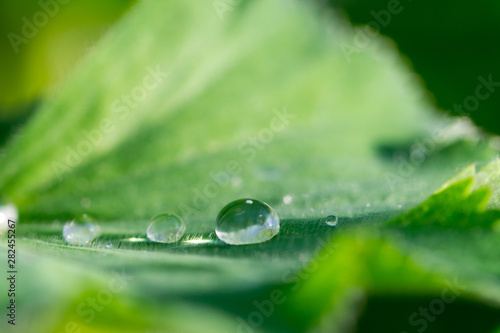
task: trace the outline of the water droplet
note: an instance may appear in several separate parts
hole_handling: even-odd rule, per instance
[[[336,226],[338,223],[338,217],[334,215],[331,215],[327,217],[325,221],[327,225],[334,226]]]
[[[230,203],[223,208],[218,215],[216,221],[216,234],[223,242],[234,245],[251,244],[265,242],[278,234],[280,226],[280,221],[278,215],[270,206],[263,202],[251,199],[240,199]]]
[[[63,228],[63,236],[66,242],[72,245],[87,245],[91,243],[91,241],[100,235],[100,230],[99,226],[95,224],[91,218],[88,215],[84,214],[80,216],[65,224]]]
[[[366,207],[370,208],[368,207],[371,207],[371,205],[372,204],[368,203],[367,202]]]
[[[113,245],[110,243],[104,246],[107,248],[109,248],[107,249],[113,248]]]
[[[400,204],[396,207],[398,207],[398,209],[402,208],[402,205]]]
[[[0,234],[6,233],[9,228],[9,224],[8,221],[9,219],[15,221],[17,224],[18,220],[18,211],[16,206],[12,204],[0,204]]]
[[[89,208],[91,205],[91,200],[88,198],[85,197],[81,199],[80,203],[83,208]]]
[[[176,242],[184,235],[186,227],[182,219],[178,216],[174,214],[170,213],[164,213],[153,217],[147,231],[147,235],[148,239],[154,242],[167,243],[171,243]]]
[[[291,195],[287,195],[283,197],[283,203],[287,205],[291,203],[293,199]]]

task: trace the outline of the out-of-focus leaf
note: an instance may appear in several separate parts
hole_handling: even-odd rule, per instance
[[[0,70],[2,74],[0,78],[0,124],[5,120],[11,121],[22,118],[30,110],[24,106],[32,104],[34,100],[41,99],[65,81],[75,64],[87,54],[97,41],[114,21],[118,19],[133,1],[118,1],[114,0],[104,2],[75,0],[67,1],[47,0],[41,1],[20,0],[16,1],[1,1],[0,6]]]
[[[489,201],[496,208],[496,204],[497,198],[491,196],[491,192],[496,193],[500,190],[499,182],[500,176],[499,164],[498,159],[489,164],[478,173],[477,177],[479,181],[475,183],[476,178],[474,166],[467,168],[441,187],[437,192],[419,206],[408,212],[389,222],[388,224],[412,227],[430,225],[434,227],[438,226],[452,228],[475,228],[479,227],[490,228],[500,219],[500,210],[485,210]],[[472,190],[473,186],[477,189]]]
[[[24,220],[69,217],[83,210],[100,218],[127,220],[143,219],[163,210],[173,210],[209,230],[211,219],[223,205],[235,198],[253,195],[277,206],[287,194],[295,198],[295,204],[280,213],[285,217],[316,217],[322,211],[328,213],[334,203],[337,214],[350,214],[369,203],[381,210],[396,206],[403,196],[391,197],[400,188],[415,192],[407,198],[425,197],[425,190],[409,187],[403,182],[396,188],[387,187],[386,172],[399,168],[399,162],[388,163],[377,155],[377,146],[390,142],[410,142],[421,136],[434,118],[411,88],[416,86],[400,87],[396,80],[403,70],[401,64],[375,60],[368,55],[348,65],[335,44],[344,33],[340,26],[318,18],[308,4],[259,1],[239,6],[224,20],[219,19],[209,3],[146,4],[139,6],[106,38],[57,95],[47,101],[19,138],[9,146],[0,166],[0,186],[22,209]],[[267,32],[263,35],[256,30],[254,22],[269,22]],[[456,164],[450,162],[442,171],[441,178],[455,168]],[[383,94],[376,86],[386,87]],[[90,204],[81,207],[82,200]]]
[[[286,309],[299,325],[322,327],[323,316],[338,309],[350,305],[346,295],[353,294],[363,298],[374,295],[389,297],[399,296],[395,300],[403,306],[409,296],[431,296],[431,300],[442,300],[443,290],[461,287],[456,296],[471,302],[484,303],[500,314],[500,271],[495,263],[500,259],[496,246],[500,238],[500,234],[491,229],[491,225],[500,218],[500,211],[484,209],[491,193],[497,190],[498,159],[486,165],[476,176],[474,166],[466,168],[448,181],[433,195],[419,206],[379,227],[371,226],[371,232],[358,228],[346,234],[334,237],[312,264],[302,274],[309,274],[305,281],[296,280],[303,283],[292,283],[289,293],[291,300]],[[489,333],[499,322],[498,315],[496,320],[485,319],[480,328],[477,321],[464,323],[468,328]],[[328,329],[341,329],[342,321],[330,323]],[[405,318],[392,318],[396,322],[403,322],[412,316],[412,312],[408,312]],[[477,186],[483,186],[471,193],[470,188],[477,177]],[[356,307],[351,309],[351,313],[361,313],[359,300]],[[415,315],[408,323],[415,327],[419,317]],[[448,326],[446,321],[438,331]],[[484,183],[483,179],[490,179],[489,184]]]

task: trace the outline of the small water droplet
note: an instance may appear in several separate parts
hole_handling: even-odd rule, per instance
[[[287,195],[283,197],[283,203],[287,205],[291,203],[293,199],[291,195]]]
[[[100,230],[99,226],[95,224],[91,218],[88,215],[84,214],[80,216],[65,224],[63,228],[63,236],[66,242],[72,245],[87,245],[91,243],[91,241],[100,235]]]
[[[91,200],[88,198],[85,197],[81,199],[80,203],[83,208],[90,208],[91,204]]]
[[[402,208],[402,205],[400,204],[396,207],[398,207],[398,209]]]
[[[327,225],[334,226],[336,226],[338,223],[338,217],[334,215],[331,215],[327,217],[325,221]]]
[[[184,235],[186,228],[184,221],[178,216],[174,214],[170,213],[163,213],[152,218],[151,222],[147,230],[147,235],[148,239],[154,242],[167,243],[172,243],[176,242]]]
[[[251,199],[240,199],[230,203],[223,208],[218,215],[216,221],[216,234],[223,242],[234,245],[251,244],[264,242],[272,238],[279,233],[280,225],[280,221],[278,215],[270,206],[263,202]]]
[[[372,204],[368,203],[367,202],[366,207],[370,208],[368,207],[371,207],[371,205]]]
[[[105,247],[109,249],[114,247],[113,246],[112,244],[106,244],[106,246]]]
[[[8,221],[9,219],[13,221],[18,222],[18,211],[16,206],[12,204],[1,204],[0,202],[0,234],[6,233],[9,228],[9,224]]]

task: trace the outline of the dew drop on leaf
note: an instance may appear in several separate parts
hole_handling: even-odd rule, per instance
[[[153,217],[147,230],[147,238],[153,242],[168,243],[173,243],[178,241],[184,235],[186,228],[184,221],[178,216],[174,214],[170,213],[164,213]]]
[[[100,235],[100,227],[96,224],[93,221],[88,215],[84,214],[66,223],[63,228],[63,236],[66,242],[72,245],[87,245],[91,243],[91,241]]]
[[[336,226],[338,223],[338,217],[334,215],[331,215],[327,217],[325,221],[327,225],[334,226]]]
[[[264,242],[269,240],[279,233],[280,225],[280,221],[276,212],[267,203],[252,199],[240,199],[230,203],[223,208],[218,215],[216,221],[216,233],[220,240],[226,243],[234,245],[252,244]]]

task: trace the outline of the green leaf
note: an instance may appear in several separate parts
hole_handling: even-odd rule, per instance
[[[492,331],[491,323],[498,323],[500,300],[499,270],[496,264],[500,258],[496,245],[500,239],[500,234],[490,228],[500,218],[500,210],[486,209],[490,193],[498,190],[498,159],[486,165],[476,176],[474,165],[467,167],[442,185],[437,192],[417,207],[379,227],[356,228],[348,233],[334,237],[317,258],[302,274],[310,273],[306,281],[296,280],[290,288],[289,294],[292,299],[286,310],[299,326],[306,327],[316,326],[324,329],[325,321],[328,330],[340,331],[346,322],[327,320],[344,307],[349,307],[351,314],[361,317],[360,301],[352,302],[352,296],[365,301],[374,295],[387,297],[398,296],[398,305],[403,306],[403,297],[432,295],[430,300],[441,299],[443,290],[454,289],[450,282],[455,278],[456,296],[473,303],[482,303],[492,307],[495,314],[486,316],[485,331]],[[406,318],[411,317],[413,311],[410,306]],[[477,189],[470,192],[475,180]],[[402,318],[398,317],[392,320],[400,323]],[[478,305],[468,305],[470,311]],[[304,309],[303,304],[311,305]],[[451,300],[448,307],[453,307]]]
[[[231,16],[222,21],[217,19],[210,4],[146,4],[139,6],[110,33],[58,94],[46,102],[19,138],[9,146],[0,168],[0,186],[21,208],[25,220],[71,217],[83,211],[107,220],[132,220],[148,218],[159,211],[172,210],[189,219],[201,231],[209,230],[206,216],[212,216],[227,202],[239,197],[254,196],[276,205],[286,193],[297,197],[294,211],[284,217],[315,217],[318,211],[329,209],[331,201],[343,209],[338,214],[353,214],[353,203],[369,203],[372,196],[381,197],[378,187],[373,194],[350,185],[371,182],[378,177],[387,196],[393,190],[385,185],[386,162],[376,156],[377,146],[392,142],[409,142],[423,134],[434,118],[411,89],[398,88],[393,77],[402,76],[402,64],[374,60],[368,55],[348,65],[335,42],[343,33],[338,24],[330,24],[317,19],[309,5],[301,4],[287,5],[277,1],[236,7]],[[265,35],[256,32],[254,22],[269,22],[270,27]],[[155,77],[159,82],[142,96],[143,84],[154,85]],[[92,206],[82,208],[81,201],[88,198]],[[373,85],[386,87],[386,93],[373,89]],[[334,34],[325,34],[325,27],[332,27]],[[129,102],[135,92],[141,97]],[[390,90],[398,89],[397,98]]]
[[[498,198],[490,196],[492,192],[498,196],[500,176],[499,162],[497,158],[496,160],[483,167],[476,177],[474,166],[468,167],[447,182],[433,195],[419,206],[393,220],[388,223],[390,225],[411,226],[425,226],[425,225],[456,228],[471,228],[480,227],[491,228],[500,218],[500,210],[485,210],[489,202],[491,206],[496,206]]]
[[[19,137],[10,142],[0,163],[0,188],[20,209],[19,246],[28,260],[21,261],[19,271],[30,277],[19,297],[19,312],[41,323],[36,332],[58,330],[73,320],[85,330],[108,331],[111,322],[120,321],[117,330],[143,331],[149,329],[196,331],[199,327],[192,318],[214,318],[206,332],[235,331],[255,310],[255,301],[265,299],[274,288],[285,288],[288,280],[296,277],[331,236],[344,230],[326,225],[323,218],[332,214],[340,216],[340,226],[369,225],[382,222],[422,201],[457,168],[492,158],[496,153],[486,142],[429,135],[428,131],[446,132],[447,123],[438,119],[422,96],[418,86],[406,76],[410,73],[402,61],[367,53],[348,64],[338,46],[342,36],[354,33],[339,21],[306,2],[278,0],[242,2],[221,20],[210,2],[186,1],[164,2],[142,1],[110,31],[67,83],[41,106]],[[229,246],[212,237],[216,213],[229,201],[250,196],[266,201],[277,210],[282,222],[280,234],[269,242],[248,246]],[[144,237],[149,217],[165,211],[177,213],[187,221],[187,235],[176,244],[149,243]],[[88,324],[77,312],[79,305],[106,287],[115,271],[124,269],[135,280]],[[64,222],[85,211],[100,223],[104,233],[89,248],[68,246],[60,235]],[[392,245],[369,240],[360,250],[347,239],[346,246],[354,261],[345,264],[346,277],[337,288],[348,285],[353,281],[367,281],[359,264],[374,248],[398,262],[405,257],[392,250]],[[289,317],[276,314],[257,326],[263,331],[296,331]],[[432,145],[417,162],[396,153],[409,152],[431,137]],[[378,286],[398,267],[380,258],[380,263],[389,265],[376,274]],[[411,264],[404,272],[419,271],[418,279],[423,278],[424,270]],[[291,203],[282,200],[287,194],[293,198]],[[35,312],[29,302],[40,305]],[[40,307],[47,298],[51,304]]]

